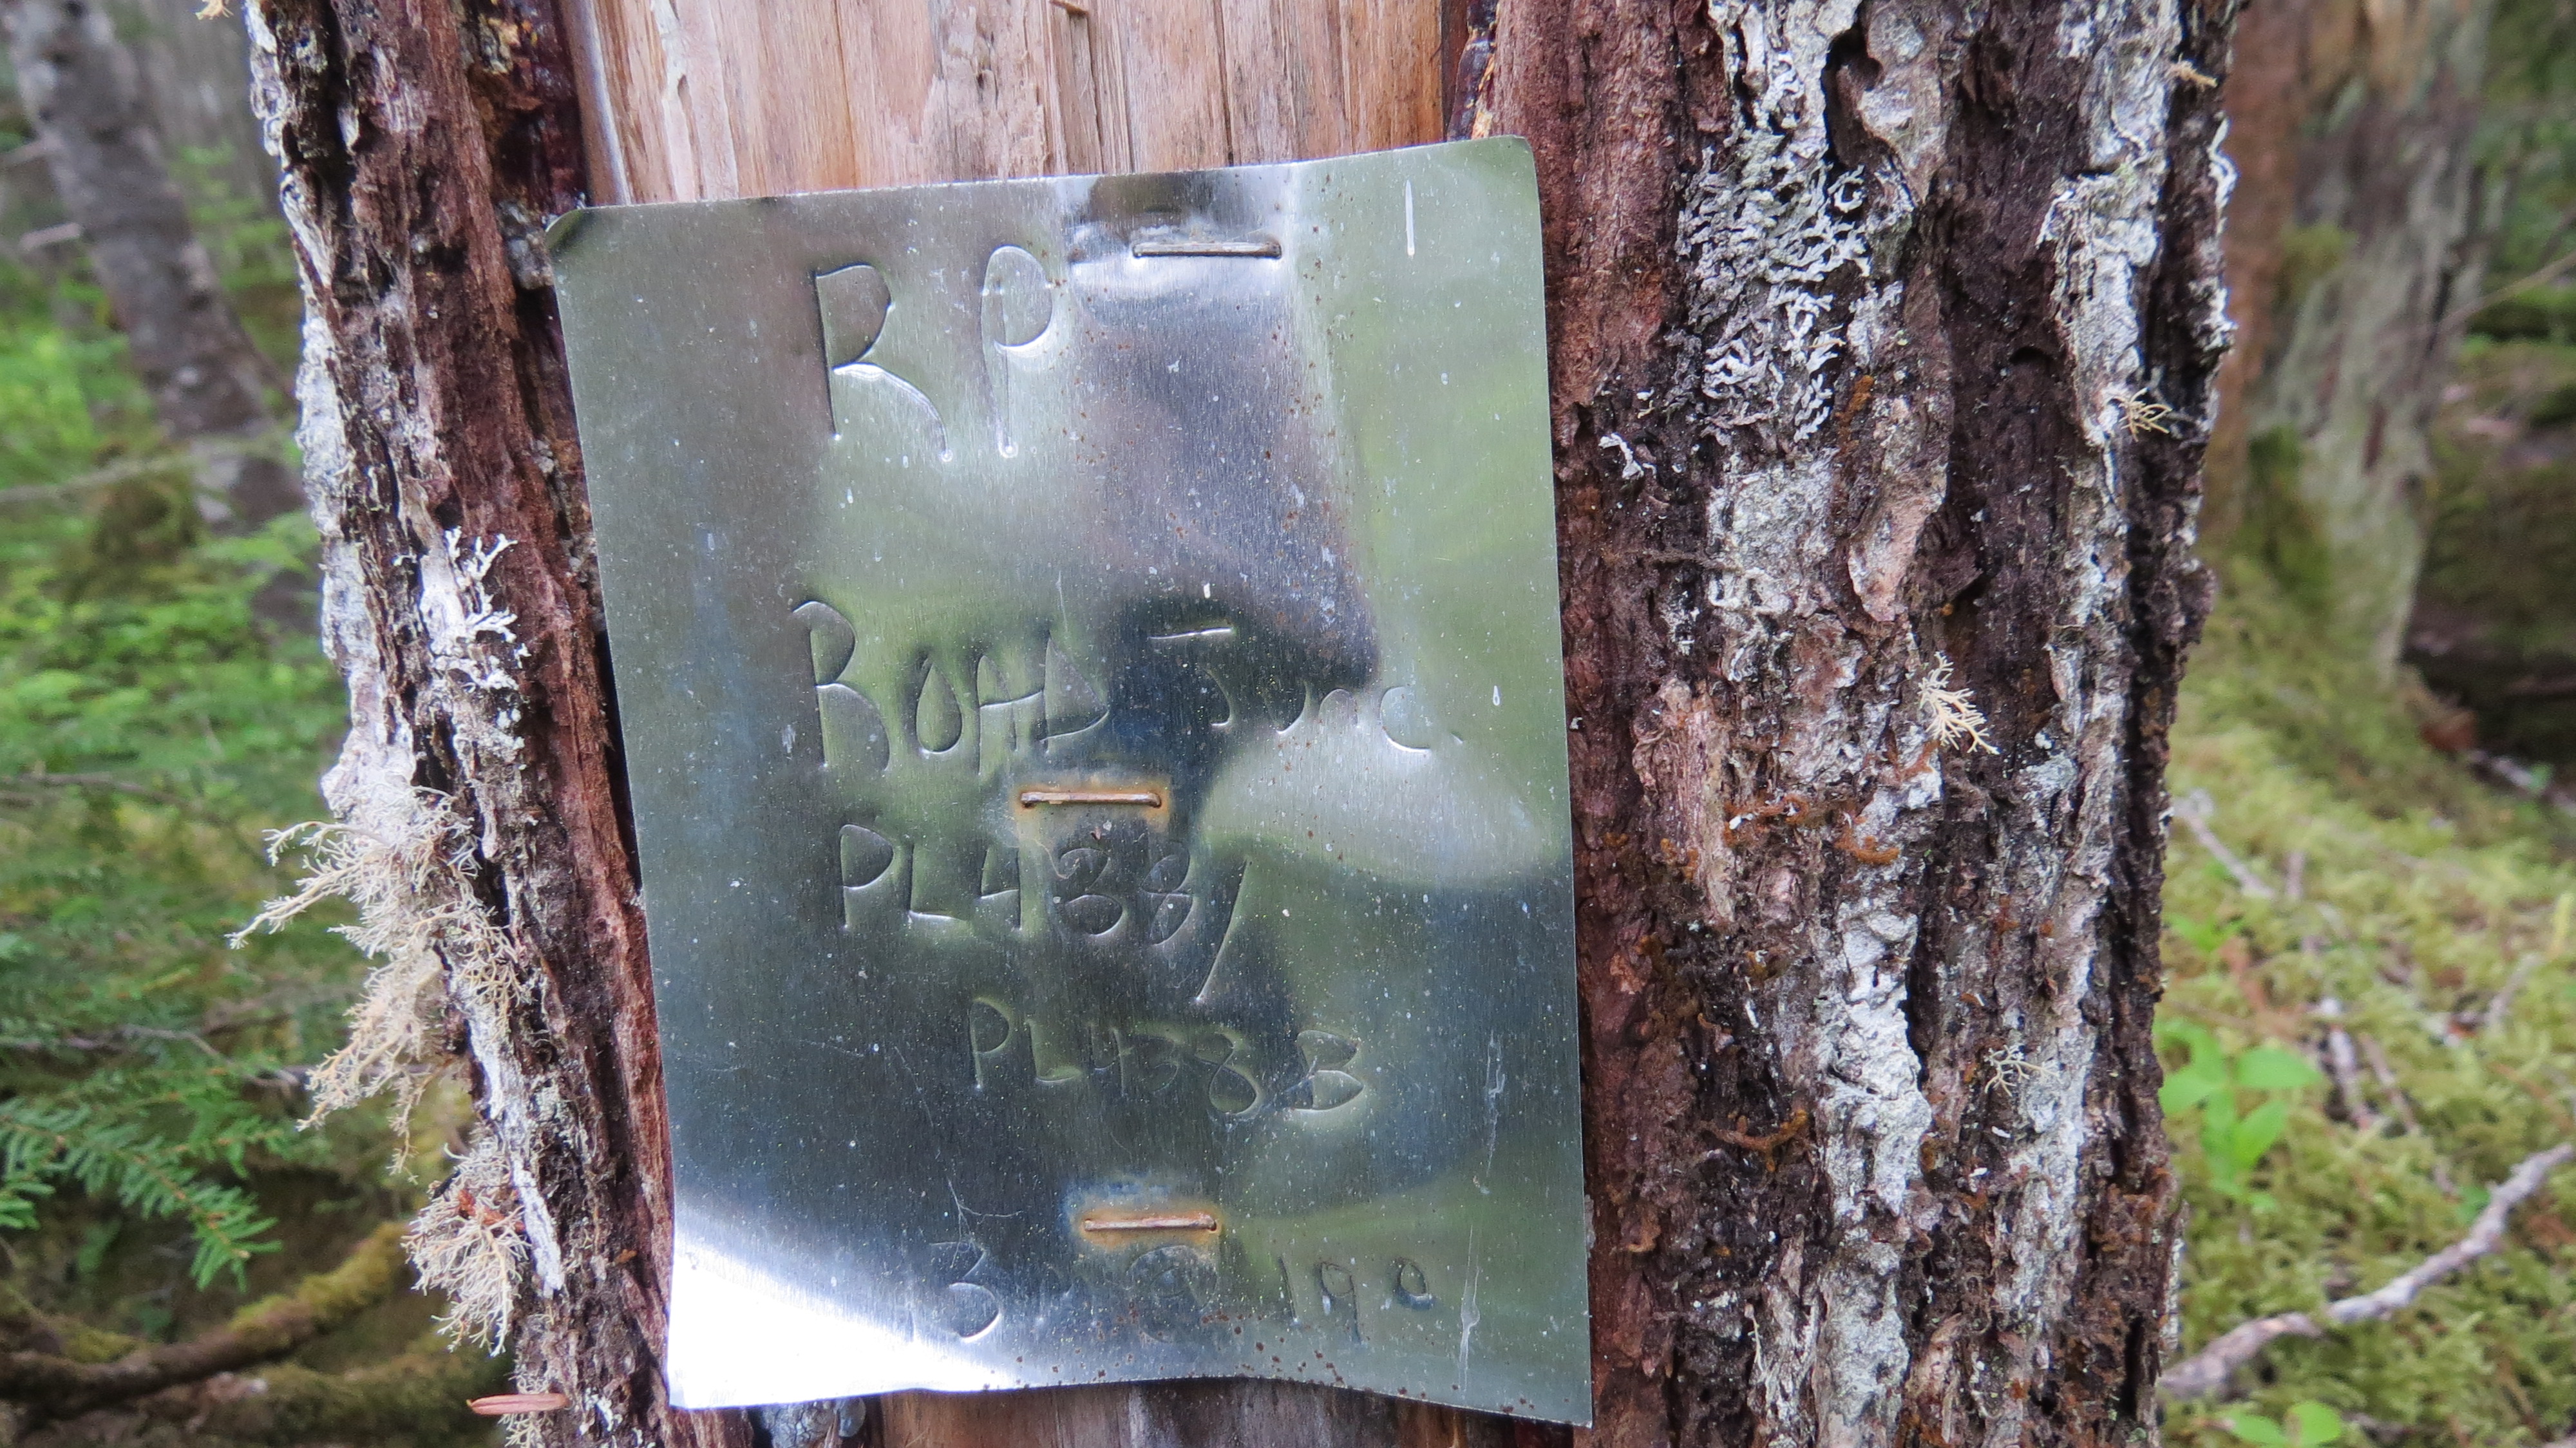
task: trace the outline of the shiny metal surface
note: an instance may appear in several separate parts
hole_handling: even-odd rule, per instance
[[[1588,1419],[1589,1373],[1565,761],[1535,186],[1525,146],[1503,139],[1221,173],[1016,181],[583,212],[554,233],[642,863],[676,1156],[677,1246],[668,1375],[685,1406],[1191,1376],[1260,1376],[1329,1383],[1548,1419]]]

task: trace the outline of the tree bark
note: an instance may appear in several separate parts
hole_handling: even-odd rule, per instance
[[[110,15],[93,0],[10,0],[5,13],[13,67],[43,145],[59,199],[81,234],[165,431],[197,454],[199,503],[209,522],[224,529],[245,530],[303,504],[293,473],[259,444],[271,426],[264,388],[267,369],[223,294],[215,269],[195,234],[156,132],[136,59],[117,37]]]
[[[1481,127],[1530,134],[1557,234],[1550,270],[1585,996],[1600,1443],[2086,1441],[2150,1437],[2175,1240],[2152,1043],[2166,736],[2180,664],[2204,607],[2189,525],[2221,347],[2215,96],[2190,76],[2225,74],[2227,12],[2152,4],[1714,4],[1704,12],[1613,0],[1502,0]],[[1969,737],[1938,689],[1966,689],[1984,715],[1992,752]]]
[[[2243,176],[2226,243],[2232,310],[2243,341],[2222,372],[2223,405],[2212,448],[2209,532],[2214,543],[2235,542],[2387,668],[2397,662],[2426,541],[2431,425],[2449,374],[2449,362],[2479,289],[2476,132],[2491,0],[2379,10],[2355,0],[2286,0],[2249,11],[2238,42],[2240,85],[2230,88],[2228,152]]]
[[[535,222],[582,191],[628,200],[1109,166],[1215,165],[1417,140],[1448,90],[1458,131],[1530,136],[1543,186],[1576,815],[1600,1444],[2149,1439],[2176,1243],[2152,1052],[2166,725],[2206,589],[2189,548],[2219,352],[2217,97],[2230,16],[2162,0],[2061,0],[1996,11],[1937,0],[1500,0],[1442,20],[1431,4],[1305,8],[1218,0],[888,8],[793,0],[756,7],[524,0],[263,0],[255,60],[313,308],[305,440],[327,551],[326,627],[352,682],[355,727],[330,792],[344,814],[387,837],[420,838],[422,810],[462,823],[473,848],[453,900],[489,930],[443,937],[457,1028],[527,1240],[517,1340],[520,1384],[574,1401],[538,1426],[544,1442],[748,1443],[743,1416],[672,1414],[657,1381],[667,1159],[578,470]],[[892,1442],[1545,1442],[1555,1432],[1259,1384],[891,1400],[876,1416]],[[831,1443],[856,1413],[774,1411],[773,1442]]]

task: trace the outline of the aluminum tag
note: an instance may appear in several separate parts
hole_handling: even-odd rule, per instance
[[[1496,139],[1325,161],[1182,174],[1024,180],[584,211],[554,237],[641,860],[675,1156],[677,1219],[668,1378],[686,1407],[1185,1377],[1268,1376],[1578,1423],[1590,1405],[1567,789],[1537,203],[1528,148]]]

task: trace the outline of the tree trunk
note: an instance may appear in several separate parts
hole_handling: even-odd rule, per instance
[[[2250,11],[2237,42],[2242,83],[2228,95],[2229,153],[2243,176],[2225,247],[2241,344],[2223,371],[2221,421],[2212,445],[2210,531],[2213,541],[2233,540],[2279,575],[2290,592],[2345,631],[2385,669],[2398,659],[2424,549],[2431,424],[2449,374],[2449,361],[2478,290],[2476,133],[2490,1],[2380,8],[2352,0],[2287,0]]]
[[[136,60],[118,38],[108,13],[90,0],[10,0],[5,13],[13,66],[42,141],[60,202],[78,228],[167,434],[197,454],[199,506],[215,526],[241,531],[302,505],[292,472],[259,444],[271,425],[264,392],[266,368],[222,292],[214,267],[196,238],[155,129]]]
[[[138,33],[130,42],[143,74],[158,131],[167,149],[179,155],[196,152],[196,164],[226,198],[257,198],[267,205],[275,192],[276,169],[262,148],[257,119],[248,107],[247,38],[241,17],[235,13],[204,14],[203,0],[122,0],[111,13]]]
[[[489,1131],[480,1195],[434,1207],[429,1236],[503,1193],[527,1239],[515,1297],[520,1382],[573,1401],[539,1424],[544,1442],[748,1443],[742,1415],[671,1413],[657,1379],[668,1164],[578,469],[536,222],[579,196],[644,200],[996,174],[1272,160],[1430,138],[1448,92],[1457,131],[1530,136],[1547,208],[1553,387],[1576,807],[1599,1443],[2084,1441],[2151,1437],[2175,1243],[2152,1046],[2166,723],[2205,588],[2188,549],[2218,352],[2216,96],[2229,19],[2164,0],[2072,0],[1994,11],[1923,0],[1818,6],[1784,0],[1483,0],[1445,20],[1430,0],[1317,7],[1224,0],[721,6],[527,0],[262,0],[254,56],[313,309],[304,434],[326,545],[327,629],[356,701],[332,803],[383,841],[470,841],[460,871],[415,870],[385,909],[421,923],[446,957],[452,1049],[470,1058]],[[1554,1431],[1274,1385],[1197,1384],[887,1402],[877,1416],[889,1442],[1547,1442]],[[773,1442],[831,1443],[864,1416],[835,1407],[770,1413]]]
[[[1599,0],[1504,0],[1482,125],[1531,135],[1557,228],[1552,307],[1585,998],[1600,1442],[2098,1441],[2150,1435],[2175,1236],[2152,1049],[2166,733],[2182,654],[2202,610],[2189,526],[2218,350],[2216,98],[2191,77],[2225,70],[2226,14],[2154,4],[1815,6],[1720,1],[1704,12]]]

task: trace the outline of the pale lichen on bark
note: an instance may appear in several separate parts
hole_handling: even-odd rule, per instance
[[[579,140],[564,46],[551,6],[526,0],[338,7],[323,0],[270,0],[250,10],[255,98],[282,168],[283,201],[308,303],[300,428],[322,548],[324,641],[351,688],[351,726],[323,792],[348,831],[399,852],[433,841],[442,866],[362,902],[362,926],[434,960],[445,1009],[421,1044],[429,1065],[455,1061],[474,1086],[480,1133],[454,1181],[433,1199],[411,1240],[422,1268],[458,1288],[468,1327],[507,1333],[521,1385],[565,1394],[573,1409],[529,1430],[546,1441],[705,1442],[741,1425],[670,1415],[654,1363],[661,1318],[665,1146],[634,878],[620,825],[583,495],[546,274],[521,254],[527,217],[566,210],[579,200]]]
[[[2162,384],[2142,344],[2169,216],[2169,132],[2184,25],[2173,3],[2071,3],[2018,39],[2051,43],[2052,82],[2078,89],[2065,118],[2079,125],[1984,197],[1962,156],[1961,106],[1998,104],[1976,88],[1980,18],[1930,5],[1716,2],[1708,10],[1738,103],[1681,189],[1682,319],[1671,335],[1688,425],[1710,444],[1705,572],[1694,608],[1663,611],[1668,658],[1701,660],[1698,685],[1669,680],[1636,725],[1634,764],[1657,823],[1686,841],[1707,924],[1745,953],[1745,1020],[1805,1118],[1828,1228],[1779,1252],[1751,1297],[1699,1304],[1745,1314],[1765,1430],[1851,1443],[1891,1442],[1906,1410],[1979,1442],[2021,1442],[2074,1301],[2088,1202],[2085,1172],[2139,1125],[2105,1109],[2100,955],[2139,776],[2131,473],[2141,466],[2130,417]],[[1926,525],[1943,510],[1963,446],[1971,469],[1988,467],[1952,342],[1990,324],[1985,308],[2037,316],[2051,345],[2011,352],[2004,367],[2047,368],[2067,425],[2002,488],[2041,500],[2018,563],[2021,646],[1961,633],[1942,592],[1917,576]],[[1974,747],[1940,748],[1950,651],[1979,656],[1979,675],[2029,678],[2000,723],[2005,758],[1953,788]],[[1924,1244],[1961,1231],[1981,1234],[1995,1267],[1982,1318],[1919,1320]],[[1974,207],[2030,255],[2043,295],[1966,296],[1941,257]],[[2203,372],[2225,342],[2208,285],[2188,365]],[[1929,1181],[1927,1160],[1975,1157],[1966,1181]],[[2213,236],[2184,233],[2181,266],[2211,267]],[[1793,836],[1823,815],[1843,860]],[[1944,823],[1973,820],[1980,846],[1962,857]],[[1927,947],[1925,909],[1949,909],[1948,930]],[[2223,188],[2212,151],[2182,156]],[[1955,886],[1993,913],[1966,919]],[[2196,435],[2208,419],[2176,412],[2172,424]]]

